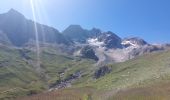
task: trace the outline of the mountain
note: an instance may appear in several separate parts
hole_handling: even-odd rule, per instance
[[[98,36],[100,37],[94,38],[89,38],[86,45],[90,45],[94,50],[96,55],[99,59],[97,63],[99,64],[97,65],[105,65],[103,64],[122,62],[135,58],[135,57],[150,53],[154,52],[165,51],[169,49],[170,47],[168,44],[160,44],[162,45],[154,44],[150,44],[148,43],[144,40],[140,38],[135,37],[122,39],[110,32],[109,33],[105,32],[107,33],[101,33],[103,34]]]
[[[16,46],[22,46],[26,43],[32,40],[34,40],[36,39],[35,35],[37,30],[37,33],[39,37],[39,41],[42,41],[50,43],[65,44],[67,45],[71,43],[71,41],[70,41],[63,36],[61,35],[59,31],[51,27],[37,23],[27,19],[20,13],[13,9],[12,9],[7,12],[8,13],[2,14],[0,14],[0,30],[7,35],[12,44]],[[37,29],[35,29],[35,28],[35,23],[37,27]]]
[[[59,32],[57,29],[44,25],[35,22],[27,19],[20,13],[13,9],[12,9],[6,13],[0,15],[0,99],[5,100],[13,100],[18,97],[26,96],[31,96],[30,98],[26,97],[26,100],[38,100],[36,98],[46,99],[49,95],[55,98],[56,95],[62,98],[61,100],[67,100],[66,96],[69,96],[71,100],[76,98],[78,100],[108,100],[108,97],[112,98],[116,97],[115,94],[118,90],[122,90],[126,89],[130,91],[135,87],[139,88],[146,85],[162,82],[166,81],[169,82],[169,68],[170,44],[151,44],[143,39],[137,37],[125,38],[123,39],[115,33],[110,31],[104,32],[96,28],[90,30],[84,29],[79,25],[71,25],[62,32]],[[36,31],[39,37],[39,50],[38,67],[41,72],[37,71],[37,54],[35,42],[37,37],[35,37]],[[124,95],[124,92],[119,91],[120,95]],[[74,95],[71,94],[75,91]],[[36,25],[37,29],[34,29]],[[19,100],[25,100],[22,98]],[[38,93],[43,93],[42,95]]]
[[[109,48],[122,48],[121,42],[121,38],[119,37],[115,34],[109,31],[109,32],[102,33],[98,38],[99,43],[100,42],[103,42],[104,43],[104,47]]]
[[[72,54],[79,51],[87,45],[91,46],[97,58],[99,58],[98,63],[101,63],[118,62],[126,61],[127,60],[146,53],[165,49],[165,47],[155,46],[149,44],[145,41],[143,39],[137,38],[128,38],[122,39],[114,33],[109,31],[107,32],[102,32],[100,29],[94,28],[90,30],[84,29],[79,25],[71,25],[67,28],[61,33],[56,29],[48,26],[37,23],[27,19],[20,13],[13,9],[12,9],[7,12],[8,13],[2,14],[0,14],[0,29],[2,34],[0,35],[4,34],[3,36],[7,44],[12,44],[15,46],[21,46],[19,47],[31,45],[36,42],[35,41],[36,37],[35,38],[36,30],[39,37],[39,39],[40,43],[57,44],[55,45],[64,44],[64,45],[59,47],[60,50],[61,48],[64,52]],[[35,23],[37,27],[37,29],[35,29],[35,28]],[[69,49],[66,47],[69,46]]]
[[[88,36],[88,34],[86,30],[85,29],[81,29],[83,28],[79,25],[70,25],[69,27],[65,29],[62,33],[63,35],[70,38],[75,41],[84,42],[84,41]]]
[[[95,28],[91,30],[84,29],[79,25],[71,25],[62,32],[63,35],[71,39],[75,44],[76,49],[72,53],[77,55],[75,56],[81,56],[82,54],[82,52],[78,52],[82,50],[82,48],[87,48],[85,47],[90,46],[93,50],[95,55],[98,59],[97,61],[98,65],[103,64],[111,63],[115,62],[122,62],[136,57],[147,53],[156,52],[164,50],[165,50],[170,47],[169,46],[161,45],[155,45],[147,43],[146,41],[142,39],[137,37],[127,38],[123,39],[119,37],[119,36],[112,32],[111,31],[105,32],[100,31],[100,29],[95,29]],[[87,57],[91,58],[90,56]]]
[[[70,25],[69,27],[65,29],[62,33],[64,36],[68,37],[74,41],[77,42],[85,43],[88,38],[98,36],[99,33],[100,35],[101,31],[99,29],[93,28],[92,30],[88,30],[84,29],[79,25]]]

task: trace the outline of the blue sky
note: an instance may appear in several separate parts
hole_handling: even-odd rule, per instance
[[[90,29],[93,27],[99,28],[105,31],[111,31],[115,33],[121,37],[131,37],[135,36],[143,38],[147,41],[154,43],[165,43],[170,42],[170,0],[33,0],[36,14],[36,18],[38,22],[49,25],[54,27],[60,31],[62,31],[71,24],[78,24],[85,28]],[[24,14],[27,18],[32,19],[32,12],[30,2],[30,0],[0,0],[0,13],[3,13],[7,11],[11,8],[13,8]]]

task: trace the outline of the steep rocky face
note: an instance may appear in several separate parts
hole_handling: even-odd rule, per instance
[[[115,34],[111,32],[104,32],[106,33],[102,33],[98,38],[98,41],[103,42],[105,47],[110,49],[111,48],[122,48],[121,42],[121,38],[119,37]]]
[[[106,66],[103,66],[101,67],[97,70],[96,70],[94,74],[94,78],[98,79],[99,78],[106,75],[106,74],[110,73],[112,69],[110,67]]]
[[[100,65],[106,64],[110,63],[123,62],[141,55],[148,53],[156,52],[160,51],[164,51],[170,48],[170,46],[168,44],[160,45],[153,45],[148,43],[144,40],[139,38],[127,38],[121,41],[121,39],[117,36],[110,32],[111,33],[105,32],[107,33],[101,33],[103,34],[98,36],[100,37],[95,38],[91,38],[87,40],[88,45],[92,46],[94,50],[96,55],[99,59],[97,64]]]
[[[23,34],[23,31],[26,30],[27,30],[26,27],[27,23],[24,16],[19,13],[16,11],[12,9],[10,11],[4,14],[1,14],[0,17],[0,28],[8,37],[13,44],[18,46],[22,44],[22,43],[26,43],[26,40],[27,42],[30,36],[30,34]]]
[[[23,45],[32,39],[32,40],[36,40],[35,39],[36,30],[39,37],[39,41],[49,42],[50,43],[67,44],[67,45],[70,44],[70,40],[67,39],[63,36],[55,29],[51,27],[45,26],[47,25],[42,25],[34,22],[30,20],[28,20],[21,14],[13,9],[11,9],[11,10],[4,14],[1,14],[0,17],[0,30],[2,30],[7,36],[13,45],[17,46],[21,46]],[[35,29],[35,25],[33,24],[36,24],[37,28],[37,30]]]
[[[94,59],[94,60],[98,61],[99,60],[97,56],[96,57],[95,52],[92,47],[88,46],[86,46],[82,48],[80,52],[81,56],[84,58]]]
[[[85,30],[79,25],[70,25],[69,27],[65,29],[62,33],[64,36],[68,37],[73,40],[75,41],[82,42],[86,42],[84,40],[88,37],[87,30]]]
[[[102,32],[98,29],[94,28],[92,30],[88,30],[84,29],[79,25],[71,25],[63,31],[62,34],[67,37],[71,39],[76,42],[83,43],[85,43],[87,39],[92,37],[96,37]]]
[[[122,48],[121,42],[121,38],[114,34],[115,33],[109,32],[103,32],[105,33],[101,33],[96,36],[98,37],[94,37],[87,39],[87,43],[92,46],[98,47],[102,47],[106,49],[115,49]]]
[[[169,48],[168,45],[155,45],[147,43],[146,41],[140,38],[134,37],[132,38],[124,38],[126,39],[122,40],[122,44],[124,48],[124,49],[128,51],[129,59],[131,59],[137,56],[142,55],[148,53],[154,52],[161,51],[165,50]]]
[[[136,37],[132,37],[134,38],[126,38],[122,40],[122,45],[125,47],[133,46],[135,47],[147,45],[149,44],[144,40],[140,38]]]
[[[101,30],[96,28],[94,28],[88,31],[88,33],[89,37],[87,38],[94,38],[99,36],[100,34],[101,36]]]
[[[122,48],[121,42],[121,38],[119,37],[115,34],[109,31],[110,32],[101,32],[101,30],[99,29],[94,28],[91,30],[87,30],[83,29],[80,25],[71,25],[65,30],[64,30],[62,34],[64,34],[64,36],[68,37],[74,41],[75,42],[86,44],[84,43],[90,43],[95,46],[99,46],[99,45],[103,47],[106,47],[107,49],[116,48],[114,49],[118,48]]]

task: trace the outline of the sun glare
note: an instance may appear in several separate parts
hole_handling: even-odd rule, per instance
[[[34,22],[35,36],[35,38],[36,42],[35,40],[37,54],[37,63],[36,70],[39,72],[41,72],[40,63],[40,52],[39,39],[38,31],[36,22],[37,22],[36,16],[35,13],[35,2],[34,4],[33,0],[30,0],[30,2],[32,13],[33,18]],[[36,0],[34,0],[34,1],[35,1]]]

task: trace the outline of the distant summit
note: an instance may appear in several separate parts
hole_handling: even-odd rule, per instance
[[[0,15],[0,30],[2,30],[7,36],[13,45],[18,46],[22,46],[27,43],[31,40],[35,40],[35,36],[36,32],[35,28],[34,23],[36,23],[37,27],[37,32],[39,36],[39,41],[43,41],[48,43],[52,43],[65,44],[67,45],[71,43],[69,39],[67,39],[62,35],[59,32],[59,31],[54,28],[44,25],[40,24],[27,19],[20,13],[13,9],[10,9],[8,12]]]
[[[87,30],[83,29],[80,25],[71,25],[63,31],[62,34],[67,37],[75,41],[84,42],[86,42],[84,40],[88,37]]]
[[[100,29],[94,28],[90,30],[83,29],[80,25],[70,25],[69,27],[65,29],[62,33],[64,36],[68,37],[73,40],[77,42],[80,42],[85,43],[87,39],[87,38],[94,37],[101,33]]]
[[[23,15],[22,14],[18,12],[18,11],[12,8],[6,13],[11,13],[15,14],[14,13],[19,15]]]
[[[132,46],[143,46],[148,44],[146,41],[138,37],[134,37],[130,38],[127,38],[123,39],[122,43],[125,47]]]
[[[105,32],[101,34],[98,38],[98,39],[101,43],[103,41],[105,47],[110,48],[122,48],[121,41],[122,41],[120,37],[113,33],[109,31],[107,32]]]

